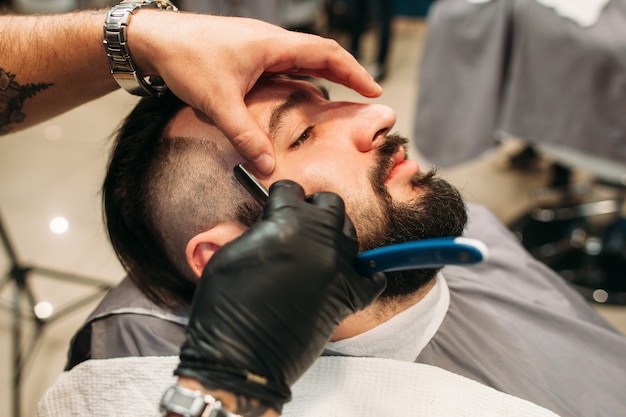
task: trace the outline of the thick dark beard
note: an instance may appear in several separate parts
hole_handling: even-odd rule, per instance
[[[350,216],[357,230],[360,251],[364,251],[396,243],[440,237],[461,236],[467,221],[466,207],[458,191],[446,181],[436,177],[436,171],[432,170],[423,174],[418,173],[412,179],[413,186],[426,191],[422,196],[410,202],[404,203],[394,202],[384,185],[384,181],[392,165],[392,157],[398,150],[400,146],[406,147],[408,139],[395,135],[390,135],[378,150],[378,164],[369,174],[372,186],[378,198],[378,202],[358,202],[360,207],[353,207]],[[387,286],[380,299],[389,299],[412,294],[431,281],[441,268],[387,272]],[[237,220],[243,224],[251,227],[260,218],[261,206],[241,190],[243,203],[238,206]]]
[[[391,159],[400,146],[406,146],[409,140],[392,134],[378,150],[379,162],[369,175],[374,190],[379,198],[384,216],[381,222],[370,222],[358,228],[360,249],[364,251],[388,245],[410,241],[442,237],[456,237],[462,235],[467,221],[466,207],[458,190],[445,180],[436,177],[436,169],[425,173],[417,173],[412,179],[413,186],[424,191],[421,196],[409,202],[395,202],[383,184],[392,164]],[[387,286],[380,298],[392,298],[412,294],[431,281],[441,268],[387,272]],[[359,223],[359,219],[355,219],[355,224]]]

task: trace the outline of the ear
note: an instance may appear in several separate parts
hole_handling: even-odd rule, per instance
[[[186,257],[188,264],[197,277],[200,277],[206,265],[217,250],[227,243],[235,239],[243,233],[247,228],[242,224],[234,222],[225,222],[217,225],[212,228],[193,237],[188,243],[186,249]]]

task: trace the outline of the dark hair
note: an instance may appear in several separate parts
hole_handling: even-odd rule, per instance
[[[103,209],[109,237],[117,255],[133,283],[157,304],[172,307],[192,299],[196,277],[188,266],[185,257],[185,247],[190,238],[220,221],[235,220],[250,225],[259,210],[250,197],[241,190],[223,156],[224,150],[210,137],[170,137],[168,124],[187,105],[172,95],[161,98],[146,97],[140,100],[118,130],[103,187]]]

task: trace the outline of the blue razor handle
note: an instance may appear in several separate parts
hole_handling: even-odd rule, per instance
[[[357,256],[356,267],[358,272],[363,275],[370,276],[378,272],[430,268],[448,265],[468,265],[480,263],[488,257],[488,247],[482,242],[475,239],[460,237],[452,238],[438,238],[407,242],[383,247],[363,252]]]

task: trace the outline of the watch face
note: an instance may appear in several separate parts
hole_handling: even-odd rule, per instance
[[[186,409],[192,409],[197,407],[196,403],[198,398],[197,397],[193,397],[182,395],[181,395],[177,393],[171,398],[171,403],[175,403],[175,404],[185,408]]]
[[[160,404],[161,410],[180,415],[192,417],[200,417],[206,406],[206,402],[202,393],[184,388],[177,385],[173,385],[164,393]]]

